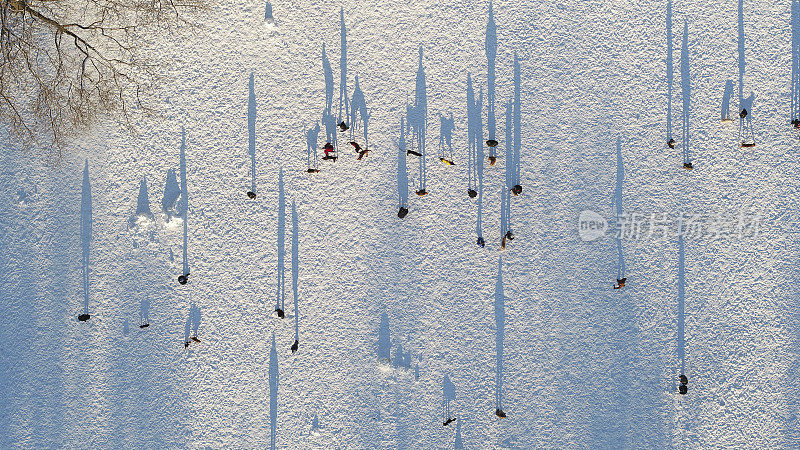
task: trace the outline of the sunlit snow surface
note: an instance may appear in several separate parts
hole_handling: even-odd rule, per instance
[[[498,165],[484,167],[484,250],[475,245],[476,202],[467,197],[466,80],[469,71],[477,88],[486,87],[487,63],[484,49],[488,2],[274,1],[274,24],[266,24],[264,3],[220,3],[202,17],[204,30],[165,37],[152,54],[167,76],[149,100],[165,117],[139,120],[140,135],[132,138],[112,122],[100,123],[65,149],[65,160],[53,167],[32,153],[8,146],[0,159],[0,447],[175,447],[256,448],[270,445],[269,350],[275,332],[279,371],[275,444],[281,448],[447,448],[455,446],[457,423],[465,448],[646,447],[800,447],[800,318],[797,217],[800,140],[788,125],[791,59],[790,2],[745,1],[746,55],[745,95],[756,92],[752,115],[757,147],[739,150],[735,123],[720,124],[720,106],[727,79],[737,80],[737,4],[676,1],[673,6],[675,70],[679,70],[683,20],[688,21],[691,88],[692,171],[683,171],[680,146],[666,148],[666,1],[496,2]],[[610,218],[617,171],[616,136],[626,169],[621,201],[626,212],[651,214],[764,212],[761,236],[685,239],[685,361],[690,393],[678,396],[678,239],[643,238],[623,242],[628,286],[613,291],[618,258],[613,238],[584,243],[577,233],[579,213],[588,208]],[[340,4],[348,27],[348,82],[351,96],[356,73],[370,113],[370,155],[360,162],[348,147],[337,162],[320,161],[320,174],[306,174],[306,133],[324,109],[323,40],[338,84]],[[495,412],[495,287],[499,250],[500,189],[504,182],[505,103],[513,97],[512,52],[519,53],[522,85],[522,196],[512,198],[511,222],[516,238],[504,252],[503,420]],[[428,196],[412,196],[407,218],[397,219],[397,139],[407,99],[413,99],[421,44],[428,96]],[[291,355],[295,312],[288,280],[285,320],[275,318],[278,169],[284,166],[287,202],[297,201],[299,221],[299,351]],[[190,280],[185,287],[176,282],[182,268],[183,220],[162,208],[168,168],[179,172],[180,127],[186,127]],[[89,270],[89,322],[77,322],[84,296],[81,274],[81,194],[85,157],[89,160],[92,212]],[[251,185],[247,127],[248,81],[253,72],[256,97],[256,201],[244,195]],[[439,113],[454,117],[455,166],[443,166],[436,158]],[[378,360],[380,317],[387,313],[393,358],[398,343],[413,360],[409,368]],[[202,312],[198,342],[184,350],[185,327],[193,302]],[[135,222],[141,180],[146,178],[152,223]],[[458,422],[442,427],[444,376],[456,387],[450,410]],[[675,72],[673,134],[680,137],[680,72]],[[151,326],[138,328],[145,309]]]

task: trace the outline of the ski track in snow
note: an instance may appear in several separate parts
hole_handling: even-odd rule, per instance
[[[496,98],[501,105],[513,97],[513,51],[519,52],[521,71],[521,196],[512,198],[514,240],[503,254],[504,307],[502,402],[507,419],[494,417],[496,376],[494,288],[499,250],[500,194],[506,157],[484,168],[483,229],[486,249],[475,246],[476,200],[467,198],[466,76],[472,73],[476,95],[487,83],[485,42],[488,2],[343,2],[350,95],[357,75],[369,108],[371,154],[359,162],[348,148],[337,162],[321,161],[319,174],[306,174],[305,132],[325,108],[325,86],[320,55],[323,39],[331,62],[340,59],[339,2],[272,3],[275,24],[264,24],[265,3],[216,5],[200,32],[166,37],[153,56],[168,69],[164,83],[148,100],[165,110],[164,118],[139,119],[140,135],[132,138],[111,122],[101,122],[72,144],[56,167],[16,148],[0,154],[0,294],[0,447],[266,447],[270,440],[270,350],[275,332],[278,367],[276,441],[277,448],[447,448],[462,440],[466,448],[529,447],[800,447],[800,276],[797,226],[798,136],[787,126],[791,75],[790,4],[744,1],[748,92],[756,92],[755,149],[738,149],[736,125],[719,122],[719,89],[737,73],[737,4],[673,3],[675,31],[685,19],[690,27],[692,172],[681,169],[681,150],[666,148],[666,2],[494,2],[497,29]],[[765,234],[759,239],[685,240],[685,362],[690,394],[678,397],[678,239],[626,241],[627,287],[612,290],[618,262],[614,239],[582,243],[577,234],[577,213],[590,208],[611,217],[617,135],[625,155],[625,212],[734,211],[744,207],[765,207]],[[407,218],[397,219],[397,142],[399,119],[414,88],[422,45],[429,121],[453,111],[456,166],[445,166],[429,153],[426,197],[414,197]],[[294,312],[288,305],[284,321],[275,317],[278,168],[284,167],[287,202],[296,201],[299,225],[300,350],[293,356]],[[149,183],[149,205],[159,205],[168,168],[178,172],[182,126],[186,128],[186,159],[191,221],[188,233],[189,285],[175,281],[182,268],[183,228],[179,218],[154,212],[157,239],[133,239],[126,227],[137,210],[141,179]],[[81,227],[82,172],[88,158],[91,187],[92,224],[89,262],[89,322],[76,321],[83,307]],[[377,356],[381,314],[388,315],[392,352],[400,343],[420,371],[380,364]],[[202,310],[198,342],[183,350],[184,324],[192,303]],[[248,152],[248,84],[252,71],[257,105],[254,160]],[[442,380],[446,374],[457,389],[449,407],[458,425],[441,426]],[[151,327],[122,332],[147,307]],[[259,186],[256,201],[245,197],[250,186]],[[505,136],[505,118],[498,117],[498,136]]]

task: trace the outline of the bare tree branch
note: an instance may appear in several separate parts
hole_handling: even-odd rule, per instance
[[[0,116],[11,134],[25,145],[33,145],[53,150],[58,160],[66,139],[87,126],[99,115],[113,113],[130,131],[134,131],[134,115],[152,113],[153,109],[143,103],[141,93],[159,79],[157,68],[143,57],[144,45],[152,36],[161,32],[174,30],[178,25],[192,25],[183,15],[204,10],[206,0],[101,0],[0,0]]]

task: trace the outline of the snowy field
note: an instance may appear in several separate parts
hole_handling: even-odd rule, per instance
[[[798,133],[790,128],[791,3],[744,0],[745,94],[756,93],[751,116],[757,146],[739,149],[736,123],[719,122],[725,80],[738,82],[737,3],[673,2],[673,134],[679,145],[667,148],[666,1],[494,2],[498,42],[496,107],[500,148],[505,149],[505,103],[513,98],[513,57],[517,51],[521,69],[521,195],[511,199],[511,221],[516,239],[500,251],[500,193],[504,185],[505,153],[484,171],[483,226],[486,248],[475,246],[476,199],[467,197],[467,74],[486,92],[488,2],[274,1],[274,26],[264,22],[265,3],[218,3],[201,18],[202,30],[162,37],[152,56],[167,73],[148,101],[165,112],[162,118],[141,119],[134,138],[112,120],[104,120],[70,143],[60,163],[6,144],[0,167],[0,448],[262,448],[270,445],[272,411],[277,448],[483,448],[800,448],[800,237],[797,233],[800,162]],[[357,77],[370,112],[369,139],[372,152],[360,162],[349,149],[336,162],[320,161],[318,174],[306,173],[306,131],[321,116],[325,100],[321,53],[324,41],[339,95],[340,5],[346,21],[349,95]],[[706,234],[685,237],[682,281],[677,233],[623,239],[627,286],[616,291],[617,247],[612,235],[586,243],[578,233],[578,215],[588,209],[611,219],[617,175],[617,136],[624,165],[623,210],[674,222],[682,213],[724,218],[735,227],[741,217],[760,217],[760,232]],[[420,44],[427,83],[428,196],[411,195],[408,217],[397,219],[397,142],[407,99],[413,102]],[[182,286],[183,221],[162,211],[168,169],[180,176],[181,128],[186,130],[189,284]],[[681,51],[684,21],[688,24],[691,89],[691,172],[681,168]],[[277,319],[274,309],[277,286],[278,173],[283,168],[286,193],[286,319]],[[81,233],[84,168],[87,159],[92,208],[88,283],[90,321],[78,322],[84,300]],[[502,419],[497,417],[495,287],[501,254],[504,294]],[[292,354],[295,312],[291,287],[291,202],[296,201],[299,221],[299,351]],[[247,199],[252,166],[248,149],[248,80],[253,72],[256,102],[256,200]],[[454,115],[455,166],[442,165],[436,157],[440,113]],[[270,408],[270,352],[274,333],[279,371],[276,411]],[[385,312],[390,330],[393,364],[379,360],[379,329]],[[199,339],[184,350],[185,327],[192,303],[200,310]],[[447,376],[456,390],[449,407],[457,422],[443,427],[443,379]],[[678,395],[682,341],[689,394]],[[411,355],[410,368],[395,365],[397,344]],[[416,182],[418,160],[409,155],[409,178]],[[138,328],[143,312],[151,326]]]

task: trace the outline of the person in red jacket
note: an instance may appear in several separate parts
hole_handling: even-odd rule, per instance
[[[325,160],[331,159],[335,160],[336,158],[336,152],[334,146],[329,142],[328,141],[323,148],[324,152],[324,156],[325,155],[323,159],[327,159]]]

